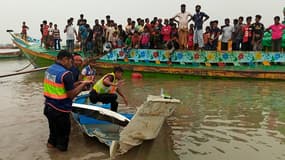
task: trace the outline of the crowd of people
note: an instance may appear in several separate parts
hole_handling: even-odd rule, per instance
[[[219,27],[219,22],[215,20],[210,21],[208,26],[205,26],[205,31],[203,31],[205,22],[210,18],[206,13],[201,11],[201,6],[196,4],[194,15],[186,11],[186,4],[181,4],[181,11],[172,17],[163,19],[155,17],[151,20],[148,18],[127,19],[127,23],[124,27],[113,20],[110,15],[107,15],[105,20],[94,19],[94,25],[88,24],[82,13],[77,21],[78,31],[73,24],[75,18],[69,18],[64,29],[66,36],[66,46],[68,51],[74,53],[75,42],[79,42],[81,50],[85,53],[103,53],[103,43],[109,42],[113,48],[120,48],[163,49],[175,48],[194,50],[198,49],[209,50],[230,50],[259,51],[263,49],[262,42],[263,35],[267,31],[272,31],[272,51],[281,51],[282,31],[285,29],[284,24],[281,24],[279,16],[274,17],[274,23],[267,28],[261,23],[262,15],[256,15],[253,23],[253,18],[249,16],[245,18],[241,16],[233,20],[233,25],[231,25],[231,20],[225,17],[224,24]],[[40,30],[42,35],[41,41],[45,48],[50,49],[61,50],[61,36],[57,25],[44,20],[40,26]],[[28,26],[23,21],[22,32],[23,38],[26,38]],[[284,15],[285,18],[285,10]]]

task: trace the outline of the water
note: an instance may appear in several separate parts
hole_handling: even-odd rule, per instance
[[[190,80],[153,78],[146,78],[142,80],[133,80],[127,79],[127,85],[124,86],[123,91],[128,97],[130,109],[122,107],[119,109],[131,110],[143,103],[148,94],[160,95],[161,88],[173,97],[181,99],[183,103],[167,121],[158,138],[153,141],[148,141],[141,146],[134,149],[126,155],[119,158],[124,160],[143,159],[151,159],[212,160],[238,160],[242,159],[277,160],[285,159],[285,99],[285,83],[281,81],[226,80],[210,79],[194,79]],[[0,101],[0,130],[0,159],[51,159],[60,160],[95,159],[101,160],[108,159],[108,148],[94,139],[84,136],[76,124],[72,123],[72,128],[69,151],[65,153],[47,149],[45,145],[48,135],[47,119],[42,115],[43,109],[42,82],[43,72],[29,74],[10,77],[0,79],[1,92]],[[0,74],[10,73],[27,65],[27,61],[23,59],[14,59],[12,60],[0,60]],[[119,98],[120,103],[124,102]]]

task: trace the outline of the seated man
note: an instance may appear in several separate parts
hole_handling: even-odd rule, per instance
[[[94,85],[96,72],[95,66],[96,66],[95,60],[89,61],[91,60],[89,60],[87,65],[82,69],[81,74],[79,78],[79,80],[84,81],[92,81]],[[82,90],[90,90],[92,86],[92,85],[88,86],[85,86],[87,87]]]
[[[114,72],[110,73],[108,73],[105,75],[99,80],[96,83],[93,87],[90,93],[90,101],[93,103],[101,102],[105,104],[107,103],[111,103],[111,110],[116,112],[118,107],[117,96],[115,92],[117,92],[123,99],[126,105],[128,104],[126,97],[123,94],[120,90],[120,87],[124,84],[122,79],[123,69],[120,67],[115,67],[114,70]]]

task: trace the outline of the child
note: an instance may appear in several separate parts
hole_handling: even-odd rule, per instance
[[[150,46],[150,33],[148,31],[147,27],[144,27],[144,31],[141,35],[141,48],[146,49],[148,49]]]
[[[211,30],[209,26],[206,27],[206,31],[203,35],[203,38],[205,50],[210,50],[211,49],[210,40]]]
[[[140,39],[141,39],[139,34],[136,30],[134,34],[132,37],[132,48],[138,49],[140,46]]]
[[[194,48],[194,41],[193,43],[194,32],[193,28],[190,28],[189,31],[187,39],[188,41],[187,46],[189,50],[193,50]]]
[[[81,74],[79,79],[83,81],[91,81],[95,82],[96,69],[95,68],[96,64],[95,61],[89,61],[89,64],[82,69]],[[91,84],[90,86],[88,86],[83,90],[89,90],[91,88]]]

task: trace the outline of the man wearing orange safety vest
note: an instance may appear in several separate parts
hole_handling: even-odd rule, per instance
[[[124,83],[124,82],[122,79],[123,69],[120,67],[115,67],[114,70],[114,72],[106,74],[98,81],[96,83],[93,87],[90,93],[90,101],[93,103],[101,102],[105,104],[110,103],[111,103],[111,110],[116,112],[118,107],[117,96],[115,92],[117,92],[123,99],[125,104],[128,105],[127,99],[121,91],[120,88]]]
[[[72,104],[72,99],[79,94],[84,87],[93,82],[89,81],[85,81],[80,83],[75,88],[73,82],[73,76],[71,71],[69,71],[72,65],[72,55],[68,52],[63,50],[58,53],[56,62],[48,68],[45,73],[44,84],[44,89],[45,103],[44,114],[48,120],[50,133],[49,134],[49,138],[47,144],[47,148],[53,148],[55,147],[61,151],[67,151],[69,139],[70,130],[71,126],[70,119],[69,115],[70,115]]]

